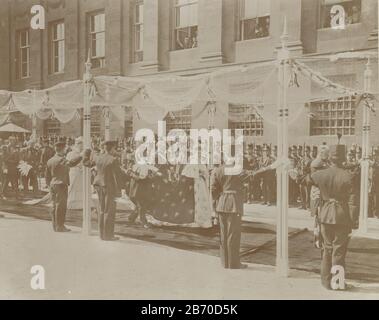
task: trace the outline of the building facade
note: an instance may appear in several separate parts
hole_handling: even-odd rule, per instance
[[[335,53],[350,51],[378,51],[378,0],[38,0],[0,0],[0,89],[16,91],[28,89],[48,88],[58,83],[82,78],[85,62],[90,51],[93,75],[119,75],[137,77],[153,77],[172,74],[187,76],[206,73],[233,65],[253,65],[276,59],[282,33],[284,17],[287,17],[289,38],[288,46],[292,55],[296,57],[310,57],[308,65],[335,82],[363,90],[365,59],[347,60],[332,62],[324,58]],[[338,101],[322,101],[305,104],[296,121],[289,129],[290,144],[335,142],[337,133],[343,133],[345,143],[361,143],[362,113],[351,96]],[[250,106],[224,104],[220,103],[217,107],[224,112],[216,112],[215,128],[243,128],[248,138],[259,143],[276,143],[276,125],[261,118]],[[188,109],[175,113],[166,119],[168,128],[208,128],[208,118],[191,118],[201,106],[195,104]],[[142,120],[136,119],[131,108],[125,105],[125,119],[111,118],[111,137],[129,135],[145,125]],[[46,121],[38,121],[38,134],[81,135],[81,120],[77,119],[63,125],[51,119]],[[34,30],[30,28],[31,15],[30,10],[35,3],[42,5],[46,12],[45,30]],[[345,28],[338,30],[331,27],[331,8],[335,5],[343,6],[345,13]],[[104,124],[101,107],[94,109],[92,131],[93,135],[104,135]],[[374,144],[379,144],[379,126],[374,116],[372,128],[372,139]],[[373,89],[378,86],[377,60],[373,60]],[[228,114],[239,114],[243,120],[237,123],[229,120]],[[25,126],[31,126],[29,119],[25,119]]]

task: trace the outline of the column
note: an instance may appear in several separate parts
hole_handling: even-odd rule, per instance
[[[199,0],[198,39],[198,46],[200,54],[200,62],[206,66],[221,65],[223,61],[222,46],[222,18],[223,14],[222,10],[223,0]]]
[[[157,72],[159,68],[158,51],[159,25],[159,1],[155,0],[144,0],[144,37],[143,50],[144,54],[143,63],[141,64],[141,68],[150,72]]]

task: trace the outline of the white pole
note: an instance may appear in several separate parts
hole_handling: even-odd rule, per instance
[[[110,111],[109,107],[105,107],[104,113],[105,123],[105,141],[109,141],[111,140],[110,129]]]
[[[91,139],[90,135],[91,119],[90,97],[91,81],[92,78],[91,73],[91,67],[90,56],[88,56],[88,60],[85,64],[85,72],[83,77],[84,83],[84,99],[83,122],[83,143],[85,149],[91,149]],[[90,169],[84,166],[83,171],[83,235],[91,235],[91,192],[90,173]]]
[[[370,153],[370,109],[365,105],[363,105],[363,120],[362,143],[362,150],[361,173],[361,181],[360,204],[360,222],[359,233],[364,234],[368,232],[368,211],[369,175],[369,171],[370,163],[369,159]],[[369,57],[364,74],[364,93],[371,93],[371,85],[372,73],[370,60]]]
[[[283,34],[281,37],[282,47],[278,53],[279,73],[278,112],[278,159],[284,162],[278,167],[277,174],[277,195],[278,199],[277,206],[278,210],[277,225],[277,249],[276,266],[277,274],[282,277],[288,277],[289,273],[288,244],[288,173],[284,164],[288,158],[288,109],[287,100],[288,78],[289,67],[288,63],[289,59],[289,51],[287,48],[288,35],[287,28],[287,20],[284,16],[284,27]]]

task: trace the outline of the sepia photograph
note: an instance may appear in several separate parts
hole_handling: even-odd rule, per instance
[[[135,310],[135,319],[222,316],[241,317],[242,301],[285,300],[379,300],[379,163],[378,0],[0,0],[0,300],[107,300],[140,301]]]

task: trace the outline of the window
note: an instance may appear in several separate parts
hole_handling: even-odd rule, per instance
[[[134,136],[133,125],[133,108],[131,107],[125,107],[125,137],[130,138],[131,138]]]
[[[335,100],[313,102],[310,104],[312,117],[310,125],[312,136],[322,135],[323,136],[340,134],[345,135],[355,135],[355,121],[356,117],[355,104],[355,97],[345,97]]]
[[[332,18],[331,14],[331,10],[334,5],[340,5],[344,8],[345,12],[345,25],[352,24],[361,22],[361,0],[321,0],[320,17],[320,28],[331,28],[331,22]]]
[[[89,44],[91,52],[91,62],[93,68],[101,68],[105,67],[105,13],[97,13],[89,15],[89,28],[90,32],[89,37]]]
[[[18,56],[18,62],[17,67],[18,71],[17,74],[19,79],[28,78],[30,75],[30,37],[29,30],[22,30],[17,33],[17,40],[18,48],[17,52]]]
[[[336,100],[325,100],[313,102],[310,105],[311,120],[310,121],[310,133],[312,136],[323,135],[335,135],[339,133],[343,135],[355,135],[356,109],[356,97],[344,97]],[[353,74],[347,74],[343,75],[331,76],[328,77],[332,82],[337,83],[348,88],[352,88],[356,87],[356,76]],[[316,90],[312,86],[312,91]]]
[[[133,33],[134,39],[134,45],[133,62],[138,62],[143,61],[143,39],[144,35],[143,31],[144,23],[144,7],[143,0],[137,0],[134,5],[134,23],[133,27],[134,31]]]
[[[166,130],[168,134],[171,130],[178,129],[182,129],[186,131],[188,135],[189,133],[191,128],[192,120],[192,107],[188,107],[184,109],[179,111],[170,112],[166,117],[164,121],[166,121]]]
[[[63,22],[52,23],[50,30],[50,39],[51,43],[50,52],[51,56],[50,65],[50,73],[59,73],[64,71],[65,63],[65,30]]]
[[[244,132],[244,136],[249,137],[263,136],[264,125],[262,116],[257,112],[254,106],[250,105],[243,105],[229,104],[229,128],[233,134],[236,129],[242,129]]]
[[[102,108],[98,106],[91,108],[91,125],[90,132],[92,137],[100,137],[101,135],[101,126],[102,112]]]
[[[240,0],[240,31],[239,40],[245,40],[261,38],[268,37],[270,33],[270,0]]]
[[[175,9],[175,31],[174,37],[175,41],[174,48],[176,50],[180,50],[185,49],[194,48],[198,46],[197,38],[198,26],[198,0],[176,0]]]
[[[61,133],[61,126],[60,122],[56,119],[47,119],[45,123],[45,135],[50,136],[59,136]]]

